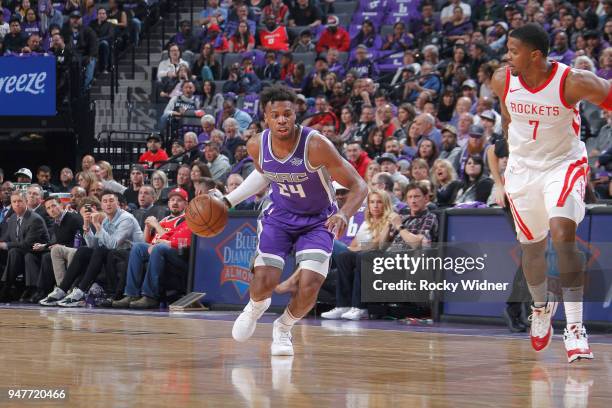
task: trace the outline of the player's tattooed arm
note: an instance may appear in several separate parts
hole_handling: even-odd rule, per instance
[[[572,69],[568,75],[565,84],[565,88],[563,91],[565,100],[568,105],[573,106],[581,100],[585,100],[591,103],[599,106],[606,110],[612,110],[612,88],[609,81],[599,77],[589,71],[577,69]]]
[[[368,192],[366,183],[359,175],[352,165],[342,157],[328,139],[316,133],[309,141],[308,152],[317,152],[309,157],[309,165],[313,168],[324,166],[332,178],[336,181],[349,189],[349,193],[346,201],[341,210],[335,215],[330,218],[327,223],[328,228],[335,233],[336,237],[341,236],[346,228],[349,218],[356,213],[363,203]]]
[[[508,127],[511,121],[509,113],[505,105],[504,101],[507,90],[507,86],[510,86],[507,83],[507,71],[505,66],[496,70],[493,76],[491,83],[491,87],[493,91],[497,96],[500,102],[501,115],[502,119],[502,129],[504,137],[507,139],[508,131]]]

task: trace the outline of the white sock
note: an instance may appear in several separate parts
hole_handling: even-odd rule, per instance
[[[253,309],[254,310],[259,313],[260,316],[267,310],[270,305],[271,302],[271,298],[267,298],[260,301],[255,301],[252,299],[250,299],[250,303]]]
[[[534,302],[534,307],[542,307],[546,305],[547,301],[547,281],[546,279],[541,283],[534,286],[528,283],[528,288]]]
[[[288,308],[286,308],[284,312],[277,320],[277,322],[281,325],[283,329],[288,331],[302,318],[297,318],[292,315]]]
[[[583,286],[577,287],[568,288],[564,287],[562,288],[564,305],[567,325],[568,329],[574,325],[582,325],[583,305]]]

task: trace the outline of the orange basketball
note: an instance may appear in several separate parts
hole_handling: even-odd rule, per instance
[[[228,218],[228,210],[226,206],[222,201],[206,194],[195,197],[189,204],[185,213],[185,219],[192,232],[201,237],[212,237],[218,235],[226,226]]]

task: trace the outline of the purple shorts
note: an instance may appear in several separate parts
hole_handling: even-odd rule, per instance
[[[286,257],[295,249],[296,264],[300,264],[300,268],[312,270],[326,276],[333,246],[333,234],[327,230],[325,224],[328,218],[327,214],[308,215],[298,214],[276,207],[271,206],[264,211],[258,226],[258,245],[255,266],[265,265],[283,269]]]

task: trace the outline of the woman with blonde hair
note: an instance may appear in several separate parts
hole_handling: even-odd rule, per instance
[[[98,161],[97,163],[99,170],[97,174],[98,178],[102,183],[105,190],[109,190],[121,194],[123,194],[127,188],[113,179],[112,166],[106,161]]]
[[[357,232],[347,251],[333,256],[338,272],[338,280],[336,288],[336,307],[328,312],[322,313],[321,317],[328,319],[340,319],[359,320],[366,317],[367,311],[361,302],[361,256],[368,251],[378,249],[386,242],[389,229],[388,228],[393,211],[389,195],[384,191],[372,189],[368,194],[364,220]]]
[[[95,173],[91,171],[85,170],[77,173],[76,178],[78,186],[82,187],[86,191],[88,196],[93,184],[98,181],[98,177]]]
[[[167,194],[163,194],[165,189],[167,189],[168,185],[168,181],[166,173],[160,170],[157,170],[152,173],[151,180],[151,184],[155,192],[156,204],[166,204],[168,200]]]
[[[432,168],[432,174],[431,178],[435,191],[436,203],[440,208],[452,206],[456,198],[457,192],[461,186],[462,182],[457,179],[457,174],[450,161],[443,159],[436,159]]]

